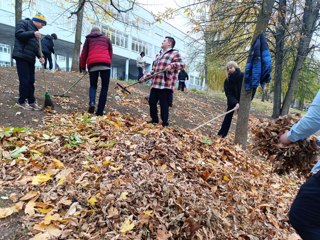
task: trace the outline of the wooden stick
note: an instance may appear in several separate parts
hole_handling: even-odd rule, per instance
[[[42,64],[42,70],[45,86],[45,92],[47,92],[47,84],[46,77],[45,73],[44,64]],[[43,58],[42,47],[41,39],[42,38],[38,39],[40,51],[40,58]]]
[[[194,131],[210,123],[218,118],[219,118],[228,114],[229,113],[230,113],[236,110],[236,107],[224,113],[219,115],[208,121],[200,125],[193,129],[191,130]]]

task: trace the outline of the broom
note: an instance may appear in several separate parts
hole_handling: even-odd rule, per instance
[[[43,109],[48,109],[52,110],[54,109],[54,105],[52,101],[49,93],[47,89],[47,84],[46,77],[45,73],[44,64],[42,64],[42,69],[43,75],[45,86],[45,98],[44,105]],[[40,55],[41,58],[43,58],[42,48],[41,39],[37,40],[39,41]]]

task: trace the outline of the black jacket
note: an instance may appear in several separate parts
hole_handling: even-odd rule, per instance
[[[15,42],[13,51],[12,56],[15,59],[23,59],[29,62],[34,64],[36,59],[36,57],[40,58],[40,54],[38,41],[33,33],[38,30],[34,24],[33,25],[33,21],[27,18],[27,19],[19,21],[16,27],[15,34]]]
[[[224,83],[224,88],[225,94],[227,98],[227,104],[230,106],[234,106],[238,103],[240,102],[240,97],[242,84],[244,75],[240,70],[241,69],[236,68],[236,71],[232,74],[228,76]]]
[[[185,81],[187,79],[188,81],[189,77],[186,71],[184,70],[180,70],[179,74],[178,75],[178,80],[181,81]]]
[[[42,52],[45,54],[49,54],[53,53],[54,55],[55,51],[54,53],[54,48],[53,37],[50,35],[46,35],[42,40]]]

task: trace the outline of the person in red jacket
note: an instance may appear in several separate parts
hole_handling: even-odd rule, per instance
[[[112,47],[112,42],[108,37],[101,33],[99,27],[93,27],[90,34],[86,36],[86,39],[82,51],[80,58],[80,71],[85,72],[87,67],[89,74],[90,79],[89,98],[89,106],[88,113],[94,113],[95,109],[95,103],[97,87],[98,80],[99,74],[102,82],[101,85],[101,89],[96,114],[98,117],[103,115],[106,102],[110,78],[110,67],[111,65],[113,52]]]

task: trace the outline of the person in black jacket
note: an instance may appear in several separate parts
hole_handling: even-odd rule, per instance
[[[238,109],[239,107],[240,98],[242,83],[244,75],[240,70],[236,62],[232,61],[229,61],[226,66],[227,76],[226,80],[224,82],[224,88],[225,94],[227,98],[227,111],[228,111],[234,108]],[[226,137],[230,128],[231,122],[232,122],[233,112],[231,112],[226,115],[224,119],[221,127],[218,133],[218,136],[225,137]]]
[[[178,82],[179,80],[178,90],[184,91],[184,89],[186,86],[185,81],[189,79],[189,77],[187,73],[184,69],[181,69],[178,75]]]
[[[19,97],[18,101],[15,106],[28,110],[42,110],[37,104],[34,94],[35,90],[34,84],[35,80],[35,61],[37,56],[40,60],[40,63],[43,64],[45,59],[41,58],[39,47],[39,42],[41,39],[41,34],[38,30],[46,25],[46,18],[42,14],[38,13],[32,20],[28,19],[22,20],[19,21],[16,27],[15,34],[15,40],[14,47],[12,55],[16,62],[16,66],[19,79]]]
[[[42,40],[42,50],[44,57],[45,61],[44,66],[45,69],[47,69],[47,62],[49,62],[49,69],[52,70],[53,66],[52,59],[52,55],[50,54],[54,54],[54,40],[57,40],[57,35],[54,33],[50,34],[52,35],[46,35]]]

